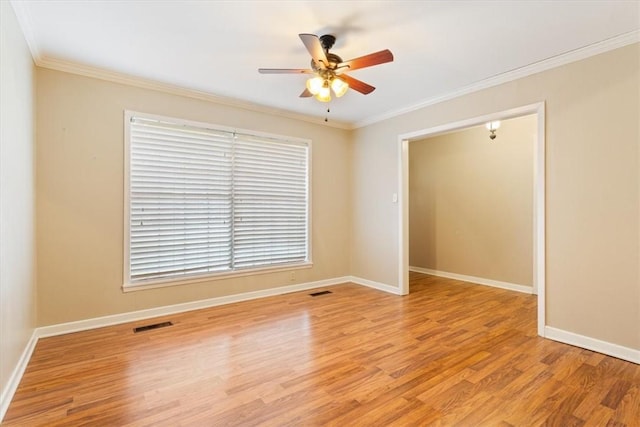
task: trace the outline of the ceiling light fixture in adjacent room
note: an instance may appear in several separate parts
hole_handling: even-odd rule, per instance
[[[486,127],[490,132],[489,139],[493,140],[497,137],[495,133],[498,128],[499,130],[501,122],[499,121],[491,121],[493,122],[488,122],[486,123]]]

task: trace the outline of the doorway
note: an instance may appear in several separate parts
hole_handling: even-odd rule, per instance
[[[523,116],[535,115],[537,129],[533,157],[533,199],[531,204],[533,212],[533,267],[532,288],[538,299],[538,310],[537,317],[538,335],[544,336],[545,314],[545,176],[544,102],[542,102],[508,110],[434,127],[400,135],[398,140],[399,150],[400,191],[399,210],[400,227],[399,234],[399,281],[402,294],[409,294],[409,288],[409,143],[443,134],[461,130],[494,121],[501,121]]]

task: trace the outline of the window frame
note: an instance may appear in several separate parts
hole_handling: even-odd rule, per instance
[[[313,267],[312,253],[312,141],[308,139],[231,127],[209,123],[128,110],[124,110],[124,156],[123,209],[124,213],[123,234],[123,280],[122,290],[125,292],[164,287],[262,274],[289,271]],[[307,148],[307,181],[306,244],[307,259],[302,261],[257,267],[242,268],[218,272],[211,272],[175,277],[131,280],[130,256],[131,188],[130,184],[131,170],[131,121],[133,117],[169,122],[176,125],[204,128],[219,131],[249,135],[278,141],[305,144]]]

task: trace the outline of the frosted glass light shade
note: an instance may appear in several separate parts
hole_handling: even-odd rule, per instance
[[[487,130],[491,131],[494,130],[496,130],[501,127],[500,126],[501,122],[499,121],[494,121],[490,122],[487,122],[486,125]]]
[[[347,91],[349,87],[348,83],[341,79],[337,77],[332,80],[331,84],[331,88],[332,88],[336,96],[339,97],[343,96]]]
[[[326,84],[321,87],[319,91],[316,95],[316,99],[319,101],[323,102],[327,102],[331,101],[330,89],[328,84]]]
[[[318,94],[323,87],[324,83],[324,79],[318,76],[317,76],[307,80],[306,85],[307,88],[311,94],[316,95]]]

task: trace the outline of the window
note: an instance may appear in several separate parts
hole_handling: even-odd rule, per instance
[[[309,263],[309,141],[271,136],[130,112],[125,113],[126,140],[125,221],[125,288],[170,281],[182,281],[211,275],[243,272]]]

